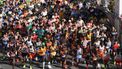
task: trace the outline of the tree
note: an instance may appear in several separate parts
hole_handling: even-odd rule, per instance
[[[3,6],[4,2],[4,0],[0,0],[0,7]]]
[[[114,10],[115,0],[110,0],[110,3],[108,7],[111,12],[115,11]]]

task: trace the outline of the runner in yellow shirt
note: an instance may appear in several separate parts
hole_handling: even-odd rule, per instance
[[[51,54],[50,52],[51,56],[52,64],[55,60],[56,52],[56,45],[55,47],[54,45],[50,47]]]
[[[56,54],[56,46],[51,46],[50,48],[51,52],[51,56],[55,56]]]

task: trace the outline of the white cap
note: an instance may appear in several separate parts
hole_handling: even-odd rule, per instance
[[[40,6],[40,3],[37,5]]]
[[[34,20],[30,19],[29,18],[28,22],[32,22]]]
[[[65,0],[65,4],[68,4],[67,0],[66,2]]]
[[[12,14],[11,10],[10,12],[9,10],[8,14]]]

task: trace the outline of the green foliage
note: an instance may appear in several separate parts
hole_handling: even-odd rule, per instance
[[[109,8],[111,12],[113,12],[115,3],[115,0],[110,0]]]
[[[0,0],[0,5],[3,4],[3,0]]]
[[[0,6],[1,8],[4,4],[4,0],[0,0]]]

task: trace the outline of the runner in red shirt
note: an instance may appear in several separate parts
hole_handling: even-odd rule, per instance
[[[113,49],[115,53],[117,50],[120,46],[120,44],[116,41],[114,45],[113,44]]]

